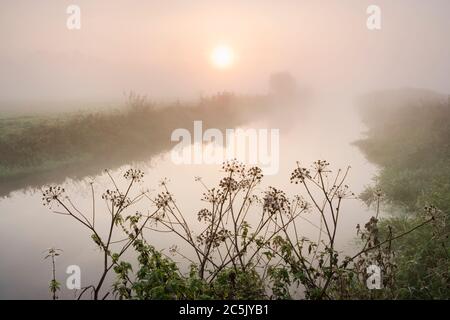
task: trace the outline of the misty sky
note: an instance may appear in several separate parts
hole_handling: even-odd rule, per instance
[[[26,1],[20,0],[2,0],[0,4],[0,100],[46,100],[121,99],[124,91],[132,90],[158,99],[195,97],[223,90],[247,93],[266,92],[269,73],[288,70],[305,86],[323,90],[340,90],[356,93],[368,90],[411,86],[431,89],[446,93],[450,92],[450,40],[448,42],[450,2],[446,0],[419,0],[277,1],[252,0],[248,1],[205,1],[73,0],[69,1],[53,0]],[[228,70],[218,70],[210,65],[209,56],[214,47],[224,42],[236,52],[237,62]],[[382,10],[382,30],[370,32],[366,26],[366,10],[369,4],[378,4]],[[69,31],[66,27],[66,7],[74,3],[81,7],[81,31]]]

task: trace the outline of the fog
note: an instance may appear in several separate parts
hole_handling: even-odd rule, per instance
[[[0,99],[6,101],[78,101],[121,101],[123,92],[132,90],[158,100],[197,98],[201,95],[225,90],[243,93],[258,93],[267,91],[267,78],[272,72],[287,71],[294,75],[299,83],[316,90],[360,93],[369,90],[402,87],[420,87],[445,92],[449,92],[450,46],[446,33],[450,28],[448,16],[450,4],[444,0],[422,1],[418,0],[376,1],[382,12],[382,29],[372,32],[366,28],[367,8],[373,1],[228,1],[199,1],[191,2],[176,0],[165,3],[157,1],[76,1],[81,10],[81,30],[66,29],[66,9],[70,1],[20,1],[2,0],[0,15]],[[238,59],[232,69],[221,72],[211,67],[209,56],[212,49],[222,43],[232,46]],[[60,104],[58,109],[65,110],[65,106]]]
[[[16,189],[0,201],[0,253],[4,258],[0,264],[0,298],[47,299],[48,278],[50,274],[49,261],[43,259],[45,249],[54,246],[64,250],[57,263],[57,278],[66,279],[65,268],[74,264],[81,267],[83,286],[97,281],[101,266],[100,251],[93,245],[88,232],[71,218],[53,213],[49,208],[42,205],[42,191],[46,186],[38,187]],[[348,104],[352,102],[338,94],[316,102],[313,109],[306,111],[301,108],[291,113],[282,115],[280,124],[289,117],[299,120],[280,127],[280,162],[277,174],[265,176],[256,193],[260,195],[270,186],[282,189],[291,197],[301,191],[297,185],[289,183],[289,178],[298,161],[305,166],[309,166],[318,159],[328,159],[334,172],[352,166],[347,181],[354,193],[359,194],[372,179],[375,169],[351,143],[360,137],[364,127],[356,114]],[[209,188],[216,186],[223,175],[220,165],[174,165],[169,151],[144,162],[132,162],[110,172],[123,188],[126,183],[121,177],[128,168],[139,168],[145,172],[144,180],[137,189],[149,189],[153,198],[161,191],[160,182],[167,179],[168,185],[184,215],[198,228],[196,213],[206,205],[201,199],[204,190],[200,183],[194,181],[199,176]],[[99,170],[97,174],[92,174],[80,180],[81,173],[64,179],[51,180],[64,186],[75,205],[84,212],[91,212],[90,182],[92,182],[98,198],[98,225],[107,226],[106,206],[100,202],[100,195],[112,186],[109,178]],[[373,213],[361,201],[354,199],[346,202],[340,224],[340,232],[336,240],[341,252],[351,253],[356,240],[356,225],[365,223]],[[185,254],[193,258],[193,252],[175,235],[147,232],[147,236],[151,244],[167,254],[170,247],[176,245],[183,249]],[[244,125],[240,128],[270,127],[274,125],[273,119],[255,116],[255,120]],[[318,230],[307,223],[300,223],[298,228],[302,235],[316,239]],[[73,299],[75,292],[63,289],[60,295],[61,299]],[[310,214],[306,218],[316,225],[320,224],[318,216]],[[187,264],[181,257],[175,256],[175,260],[186,270]],[[136,208],[143,208],[144,212],[148,210],[150,202],[144,201]],[[63,170],[59,173],[63,176],[68,173]],[[336,108],[328,109],[331,104]]]
[[[283,99],[272,101],[271,112],[256,114],[250,119],[252,108],[233,109],[237,119],[230,119],[229,126],[243,128],[280,128],[280,166],[278,174],[265,178],[262,189],[270,185],[276,186],[292,195],[296,188],[288,182],[297,160],[306,166],[318,159],[328,159],[334,169],[351,167],[348,184],[357,195],[370,183],[377,170],[352,143],[362,137],[366,129],[356,110],[360,95],[380,90],[407,88],[420,88],[444,94],[450,93],[450,44],[448,40],[450,4],[449,0],[305,1],[193,1],[83,0],[71,1],[43,0],[37,1],[3,0],[0,5],[0,120],[19,115],[56,114],[80,110],[89,111],[120,107],[126,103],[124,93],[135,92],[158,104],[186,102],[196,104],[200,99],[221,92],[232,92],[238,95],[266,95],[270,92],[269,79],[272,74],[281,72],[292,75],[300,91],[298,100],[287,102]],[[49,183],[62,183],[81,207],[90,208],[89,182],[93,181],[99,195],[107,186],[107,177],[97,169],[76,174],[53,170],[59,174],[28,179],[32,172],[6,183],[0,199],[0,298],[48,298],[49,263],[42,260],[42,250],[54,246],[64,249],[57,275],[65,278],[64,268],[71,264],[81,265],[83,272],[83,286],[96,280],[101,260],[88,234],[66,217],[56,216],[42,206],[41,189]],[[177,166],[169,159],[169,135],[161,148],[149,151],[147,159],[122,158],[113,164],[113,175],[120,177],[129,166],[142,168],[146,174],[144,187],[156,191],[160,178],[169,177],[173,191],[189,218],[196,221],[196,214],[201,207],[201,188],[194,185],[194,176],[202,176],[211,185],[216,184],[221,174],[219,165]],[[337,240],[340,250],[350,252],[354,243],[356,224],[365,222],[374,213],[355,199],[346,206],[342,224],[342,234]],[[219,45],[226,45],[233,49],[236,59],[231,67],[222,70],[211,64],[210,54]],[[367,6],[376,3],[381,8],[382,30],[371,31],[367,27]],[[66,8],[75,2],[81,9],[81,30],[68,30]],[[160,249],[166,249],[175,241],[157,237],[151,240]],[[227,125],[219,111],[210,124]],[[173,127],[165,123],[158,123],[165,132]],[[305,235],[314,234],[312,228],[304,227]],[[62,298],[71,298],[72,292],[63,292]],[[186,127],[191,128],[191,118],[186,118]]]

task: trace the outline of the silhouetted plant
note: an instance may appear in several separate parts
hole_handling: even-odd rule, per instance
[[[57,300],[58,298],[57,293],[60,289],[60,284],[56,279],[56,257],[58,257],[62,251],[61,249],[53,248],[49,248],[49,249],[45,251],[47,253],[44,259],[51,259],[52,267],[52,278],[49,285],[49,289],[52,295],[52,300]]]
[[[132,186],[141,179],[143,175],[140,171],[131,169],[123,175],[129,182],[125,190],[120,190],[117,186],[109,172],[106,171],[111,178],[114,188],[106,190],[101,197],[105,202],[110,218],[108,232],[102,236],[96,227],[96,217],[94,188],[91,186],[93,205],[91,218],[84,214],[76,207],[65,193],[64,189],[60,187],[50,187],[43,192],[43,197],[44,205],[62,207],[64,211],[53,211],[56,213],[70,216],[87,228],[91,233],[91,238],[101,251],[103,256],[103,271],[97,284],[90,287],[93,291],[94,299],[98,299],[100,291],[107,275],[113,267],[123,267],[119,262],[120,257],[133,245],[136,239],[140,236],[145,225],[153,214],[145,215],[145,216],[138,212],[125,215],[125,210],[131,207],[146,195],[146,192],[140,192],[136,194],[132,194]],[[127,236],[126,238],[118,241],[113,241],[112,237],[118,227],[125,232]],[[119,247],[112,251],[112,244],[119,244]],[[129,224],[130,230],[125,226],[125,222]],[[83,290],[81,294],[85,294],[86,290]]]
[[[112,292],[117,299],[284,299],[295,298],[302,294],[309,299],[341,299],[387,297],[395,279],[395,266],[392,261],[392,242],[426,225],[436,221],[437,211],[428,210],[429,216],[412,228],[401,233],[382,236],[378,231],[379,210],[362,229],[358,226],[357,230],[362,242],[362,248],[352,256],[342,256],[336,248],[336,244],[343,201],[356,198],[345,183],[350,167],[333,174],[327,161],[315,161],[311,169],[298,165],[291,175],[291,182],[300,185],[305,196],[298,194],[291,198],[281,190],[271,187],[261,194],[258,190],[263,177],[261,169],[254,167],[248,168],[234,159],[225,163],[222,168],[224,175],[217,187],[209,188],[200,177],[195,179],[205,188],[202,199],[206,205],[197,214],[197,224],[190,218],[193,214],[182,212],[169,188],[167,181],[161,182],[161,192],[153,197],[146,191],[132,195],[134,185],[144,177],[142,171],[130,169],[123,176],[130,181],[124,191],[119,189],[112,176],[108,173],[114,188],[106,191],[102,196],[107,205],[110,217],[109,233],[100,236],[95,224],[95,209],[89,218],[75,207],[60,187],[51,187],[44,192],[44,205],[56,204],[65,210],[56,212],[70,216],[86,227],[91,233],[92,240],[102,251],[104,267],[97,284],[91,287],[94,299],[106,298],[111,290],[100,296],[107,273],[113,268],[117,278],[112,287]],[[144,229],[151,233],[162,232],[177,235],[188,246],[182,250],[175,246],[170,247],[171,254],[178,255],[190,265],[190,271],[186,274],[180,271],[176,263],[152,246],[144,235]],[[367,278],[366,267],[374,263],[384,272],[382,293],[375,296],[365,287]],[[318,229],[317,240],[310,240],[298,232],[299,220],[308,223]],[[142,200],[149,200],[152,214],[131,213],[131,206]],[[122,260],[123,253],[132,247],[137,255],[137,267],[134,272],[132,263]],[[314,224],[307,216],[318,216],[320,224]],[[120,240],[114,240],[113,235]]]

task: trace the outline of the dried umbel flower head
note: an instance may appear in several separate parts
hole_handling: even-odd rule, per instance
[[[310,210],[310,205],[302,196],[298,195],[297,195],[294,197],[295,203],[296,208],[302,211],[306,211]]]
[[[434,228],[433,233],[435,237],[443,237],[447,238],[448,236],[448,220],[446,213],[436,207],[432,205],[428,205],[430,206],[425,206],[424,210],[426,219],[431,219],[433,228]]]
[[[45,255],[44,260],[49,258],[53,258],[61,255],[61,251],[62,253],[63,251],[64,250],[52,247],[45,250],[46,256]]]
[[[318,173],[326,173],[331,172],[328,168],[330,164],[330,163],[325,160],[318,160],[314,162],[313,165],[314,170]]]
[[[138,169],[130,169],[125,172],[124,177],[125,179],[134,181],[135,182],[141,182],[144,176],[144,172]]]
[[[109,189],[102,195],[102,199],[110,201],[117,207],[121,207],[129,205],[131,202],[131,200],[123,194],[116,190],[109,190]]]
[[[162,209],[164,210],[169,208],[171,200],[172,202],[172,197],[170,193],[168,192],[163,192],[159,194],[158,195],[155,199],[155,201],[154,201],[158,209]]]
[[[253,187],[261,182],[263,176],[262,171],[259,167],[250,167],[246,172],[246,174],[244,174],[242,179],[239,183],[240,187],[244,189],[249,189]]]
[[[211,221],[212,214],[211,213],[208,209],[202,209],[198,212],[197,217],[198,215],[198,221],[202,221],[209,222]]]
[[[65,191],[65,189],[60,186],[51,186],[44,190],[42,196],[43,194],[42,200],[45,207],[45,205],[49,206],[54,202],[58,200],[61,200]]]
[[[261,180],[263,176],[261,168],[257,167],[251,167],[249,170],[248,168],[247,175],[250,177],[255,179],[259,181]]]
[[[239,186],[239,184],[234,178],[230,177],[225,177],[219,182],[219,186],[225,191],[232,192],[237,190]]]
[[[369,221],[365,224],[364,229],[365,227],[365,231],[361,230],[361,228],[359,224],[357,226],[357,234],[359,234],[361,239],[367,241],[367,248],[371,248],[379,244],[379,238],[378,219],[375,217],[371,217]]]
[[[271,215],[275,214],[278,210],[281,214],[282,213],[289,211],[290,204],[284,192],[273,187],[269,187],[269,190],[265,192],[265,195],[263,199],[263,210],[267,212]]]
[[[218,204],[222,203],[225,199],[225,198],[224,194],[222,190],[218,190],[215,188],[211,188],[213,189],[209,189],[206,193],[203,193],[203,195],[202,200],[213,204]]]
[[[433,205],[428,205],[424,207],[425,217],[431,219],[435,220],[439,215],[440,214],[440,210],[438,209]]]
[[[376,188],[374,191],[374,196],[378,199],[382,197],[383,195],[381,188]]]
[[[196,241],[201,245],[208,244],[210,243],[214,248],[218,247],[229,238],[233,235],[232,234],[229,230],[222,228],[217,231],[212,233],[209,229],[204,232],[196,237]]]
[[[306,168],[303,168],[298,166],[291,174],[291,175],[290,179],[291,183],[296,183],[294,184],[303,183],[307,179],[311,179],[310,171]]]
[[[168,178],[164,178],[159,181],[159,186],[162,187],[167,187],[170,181]]]
[[[243,174],[245,170],[245,165],[237,160],[238,159],[232,159],[234,160],[230,160],[223,163],[222,168],[225,172],[231,174],[231,175],[236,174]]]
[[[355,198],[355,194],[349,190],[349,186],[347,185],[345,185],[340,187],[336,190],[336,194],[337,198],[342,199],[351,198]]]

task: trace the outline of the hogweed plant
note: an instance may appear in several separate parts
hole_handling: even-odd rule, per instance
[[[43,198],[44,205],[51,206],[55,205],[63,210],[54,210],[55,213],[69,216],[85,227],[91,234],[91,239],[102,253],[103,265],[103,269],[97,284],[83,288],[79,296],[80,299],[84,293],[91,289],[94,299],[98,299],[106,277],[113,267],[120,267],[119,259],[136,241],[141,234],[144,227],[154,213],[149,213],[147,216],[137,212],[129,214],[125,212],[142,199],[145,195],[146,191],[139,192],[135,194],[132,193],[133,185],[140,181],[143,176],[142,171],[131,169],[124,174],[124,178],[129,181],[125,190],[120,190],[112,177],[108,171],[105,171],[111,179],[113,189],[108,189],[102,194],[101,199],[106,203],[107,213],[109,217],[109,225],[106,234],[101,234],[96,225],[96,208],[94,188],[91,183],[92,201],[92,211],[89,217],[76,207],[71,200],[65,193],[64,189],[58,186],[52,186],[43,192]],[[113,241],[113,235],[119,231],[122,231],[128,236],[124,239]],[[102,298],[105,298],[110,294],[107,292]]]
[[[284,191],[271,187],[261,193],[262,170],[257,167],[248,167],[233,159],[222,166],[223,176],[216,187],[210,187],[200,178],[195,179],[205,189],[201,199],[205,206],[197,213],[196,221],[192,219],[192,212],[185,212],[179,207],[167,181],[160,182],[161,190],[155,197],[148,192],[134,192],[135,184],[143,179],[143,172],[131,168],[123,175],[129,182],[124,190],[119,189],[115,180],[108,172],[113,188],[105,191],[102,198],[107,205],[107,214],[110,218],[108,232],[101,234],[96,224],[95,195],[92,185],[92,213],[88,216],[77,209],[61,187],[51,187],[44,192],[44,204],[56,206],[63,209],[54,212],[70,216],[90,231],[92,240],[102,253],[103,269],[96,284],[84,288],[79,295],[80,299],[86,291],[91,291],[93,299],[107,298],[111,293],[116,299],[290,299],[303,296],[308,299],[387,298],[395,281],[392,242],[435,220],[438,211],[428,210],[428,216],[417,226],[400,234],[379,235],[377,226],[379,219],[379,204],[375,216],[362,228],[357,225],[357,234],[360,238],[361,248],[352,256],[345,256],[337,250],[336,244],[344,202],[356,198],[346,183],[350,168],[333,173],[328,162],[321,160],[314,162],[311,168],[303,168],[298,163],[289,180],[300,187],[299,194],[289,197]],[[151,245],[151,234],[168,233],[177,236],[184,244],[183,248],[171,246],[169,252],[180,257],[190,266],[189,272],[182,272],[178,264]],[[383,274],[381,290],[375,293],[367,288],[367,267],[377,265]],[[317,229],[317,238],[309,239],[299,231],[302,224],[308,224]],[[140,201],[147,201],[148,213],[135,212],[133,206]],[[112,269],[116,275],[116,281],[104,289],[106,276]],[[123,254],[133,248],[136,258],[134,262],[123,261]],[[378,191],[374,196],[380,198],[382,193]]]
[[[44,258],[44,260],[50,259],[52,264],[52,278],[49,285],[49,289],[53,300],[57,300],[58,298],[57,293],[60,289],[60,284],[56,279],[56,257],[57,257],[61,254],[62,250],[60,249],[54,248],[50,248],[45,251],[46,255]]]

